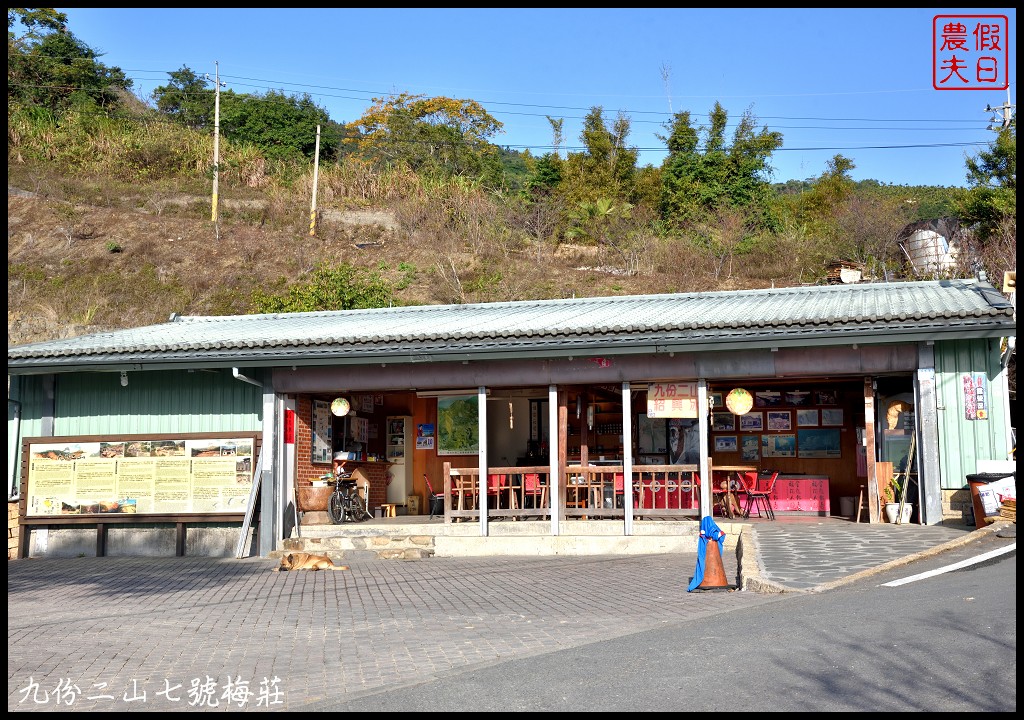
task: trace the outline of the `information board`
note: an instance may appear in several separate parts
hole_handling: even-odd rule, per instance
[[[252,437],[188,438],[146,438],[81,441],[70,439],[31,439],[27,446],[26,515],[35,517],[104,514],[244,513],[253,482],[256,439]]]

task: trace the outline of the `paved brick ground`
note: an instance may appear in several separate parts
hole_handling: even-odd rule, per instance
[[[684,619],[775,600],[771,596],[725,591],[686,593],[686,586],[696,566],[696,556],[662,556],[547,558],[433,558],[415,561],[360,560],[343,572],[271,572],[276,562],[265,559],[139,558],[94,558],[25,560],[8,563],[8,710],[292,710],[332,697],[340,699],[392,685],[408,683],[469,666],[487,664],[589,643]],[[229,679],[249,685],[224,698]],[[735,563],[727,558],[726,571],[734,578]]]

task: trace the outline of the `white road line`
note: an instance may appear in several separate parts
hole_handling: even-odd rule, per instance
[[[923,573],[898,580],[883,584],[882,587],[893,587],[924,579],[982,562],[1015,550],[1017,545],[1014,543],[1005,547],[985,553],[979,556]]]

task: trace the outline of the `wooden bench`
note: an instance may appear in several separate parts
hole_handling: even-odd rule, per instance
[[[380,505],[383,517],[397,517],[397,504],[390,503],[386,503]]]

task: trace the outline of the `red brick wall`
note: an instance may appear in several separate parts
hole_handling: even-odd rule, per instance
[[[308,486],[310,482],[331,471],[331,464],[315,464],[311,463],[312,451],[312,398],[308,396],[298,396],[296,405],[295,424],[296,481],[298,486]]]

